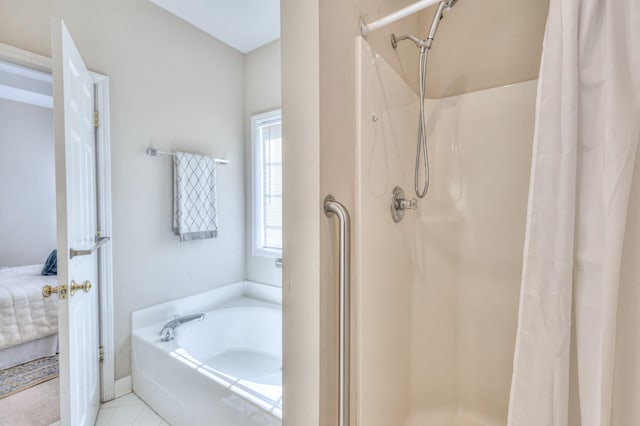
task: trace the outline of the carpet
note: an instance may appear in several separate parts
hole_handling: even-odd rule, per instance
[[[59,371],[58,355],[51,356],[42,358],[0,371],[0,399],[4,398],[44,382],[58,377]]]
[[[59,378],[57,378],[34,386],[21,392],[16,393],[6,398],[0,399],[0,426],[54,426],[55,422],[59,420],[60,407],[59,402]]]

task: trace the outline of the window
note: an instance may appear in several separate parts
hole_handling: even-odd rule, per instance
[[[253,255],[276,257],[281,256],[282,250],[282,139],[281,110],[277,110],[252,116],[251,122],[252,126],[253,182]]]

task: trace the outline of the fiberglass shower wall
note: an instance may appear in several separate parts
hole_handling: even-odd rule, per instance
[[[418,211],[407,211],[401,223],[393,223],[390,212],[391,191],[398,184],[408,197],[413,197],[418,104],[417,96],[365,40],[357,38],[358,120],[356,207],[354,251],[354,402],[360,424],[370,426],[399,426],[505,424],[517,319],[536,91],[535,81],[434,100],[425,100],[426,106],[431,181],[428,195],[420,201]]]

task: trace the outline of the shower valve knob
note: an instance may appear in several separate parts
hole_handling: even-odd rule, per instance
[[[417,200],[416,198],[412,198],[410,199],[400,199],[396,200],[399,209],[404,210],[416,210],[417,208]]]
[[[399,187],[395,187],[392,194],[391,211],[393,220],[396,222],[400,222],[402,219],[406,210],[416,210],[418,206],[418,202],[416,198],[406,199],[404,191]]]

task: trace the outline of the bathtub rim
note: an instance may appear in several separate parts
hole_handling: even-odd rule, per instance
[[[139,309],[132,312],[131,321],[131,332],[159,323],[165,320],[195,312],[206,312],[222,306],[238,298],[246,298],[275,305],[282,307],[282,287],[245,280],[220,286],[207,291],[176,299]]]
[[[202,375],[221,386],[226,387],[228,391],[233,393],[246,400],[258,409],[282,422],[282,395],[278,402],[243,385],[232,387],[226,386],[224,381],[229,379],[221,372],[213,372],[211,367],[201,361],[201,365],[209,368],[199,368],[194,364],[192,368],[193,373]],[[183,364],[189,366],[187,362],[177,358],[175,354],[182,348],[177,338],[169,342],[160,342],[160,330],[171,318],[162,320],[137,329],[132,329],[132,369],[137,369],[137,355],[136,350],[139,344],[149,345],[154,351],[167,357],[169,361]],[[282,305],[242,295],[213,305],[206,313],[218,311],[253,309],[282,312]],[[146,374],[141,371],[137,371],[133,374],[134,380],[133,387],[136,388],[136,378]],[[279,360],[282,364],[282,352]],[[280,384],[280,391],[282,394],[282,384]],[[185,315],[190,313],[185,311]],[[182,327],[190,325],[186,324]]]

